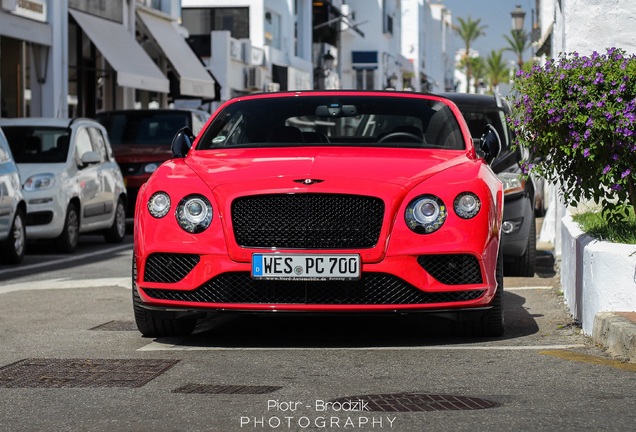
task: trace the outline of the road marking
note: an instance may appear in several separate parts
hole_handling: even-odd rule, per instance
[[[72,289],[85,288],[108,287],[114,286],[131,289],[131,277],[120,277],[117,278],[78,279],[76,280],[62,278],[36,281],[30,281],[6,285],[0,287],[0,295],[17,291],[39,290],[60,289]]]
[[[524,286],[522,287],[504,287],[504,291],[515,291],[534,290],[550,290],[554,288],[551,286]]]
[[[132,249],[130,244],[125,245],[120,245],[98,250],[90,253],[70,255],[70,256],[54,260],[31,264],[23,264],[5,269],[0,271],[0,274],[4,274],[22,272],[43,267],[59,264],[75,261],[79,259],[88,258],[101,255],[110,254],[121,250]]]
[[[155,341],[145,346],[138,349],[137,351],[310,351],[314,350],[329,351],[349,350],[354,351],[360,350],[381,351],[519,351],[538,350],[550,352],[546,350],[563,350],[586,347],[582,344],[562,345],[512,346],[473,346],[428,346],[388,347],[384,346],[380,347],[274,347],[231,347],[209,346],[195,346],[168,344]]]
[[[548,355],[567,360],[588,363],[597,365],[613,367],[614,368],[634,372],[636,372],[636,364],[623,362],[619,360],[612,359],[595,356],[572,351],[558,349],[556,350],[549,350],[540,352],[540,354]]]

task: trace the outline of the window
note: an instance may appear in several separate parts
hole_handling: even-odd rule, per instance
[[[83,155],[88,152],[93,151],[93,147],[91,141],[90,136],[86,128],[81,128],[77,130],[75,139],[76,143],[76,153],[77,159],[79,164]]]
[[[355,85],[355,89],[360,90],[374,90],[374,85],[375,77],[374,69],[355,69],[355,78],[356,80]]]
[[[89,133],[94,147],[100,154],[102,158],[102,162],[109,160],[109,156],[108,156],[106,147],[103,135],[102,135],[101,131],[95,128],[88,128]]]
[[[237,8],[182,8],[182,20],[183,24],[188,30],[190,34],[188,41],[192,48],[199,56],[206,57],[211,56],[211,38],[210,33],[215,30],[229,30],[232,37],[236,39],[249,38],[249,8],[245,7]]]
[[[265,29],[265,45],[267,45],[280,50],[281,48],[281,16],[278,14],[270,11],[266,11],[265,16],[264,31]]]

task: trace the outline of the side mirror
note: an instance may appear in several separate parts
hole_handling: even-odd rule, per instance
[[[479,149],[483,154],[486,163],[490,165],[496,159],[499,154],[501,150],[501,143],[500,138],[496,130],[493,126],[489,124],[486,127],[480,139]]]
[[[187,154],[192,146],[195,139],[194,135],[189,127],[184,127],[179,130],[175,136],[172,141],[171,148],[172,153],[175,158],[184,158]]]
[[[95,151],[86,151],[88,152],[83,153],[80,159],[82,166],[88,166],[86,165],[96,164],[101,162],[101,157],[99,153]]]

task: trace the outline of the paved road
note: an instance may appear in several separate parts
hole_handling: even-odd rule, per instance
[[[47,267],[29,261],[20,273],[0,266],[0,431],[101,431],[382,430],[412,431],[607,430],[632,430],[636,419],[636,368],[609,359],[583,336],[565,311],[549,256],[542,255],[539,275],[532,278],[506,278],[505,311],[508,328],[504,337],[495,339],[463,339],[452,335],[445,323],[410,317],[316,317],[284,316],[228,318],[202,324],[191,338],[145,339],[136,330],[132,319],[130,281],[131,243],[108,250],[98,241],[86,243],[72,260],[50,253]]]

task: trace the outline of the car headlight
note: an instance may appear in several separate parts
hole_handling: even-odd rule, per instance
[[[526,179],[523,174],[517,173],[510,173],[504,172],[497,175],[500,180],[502,181],[505,195],[520,193],[524,192],[526,184]]]
[[[143,169],[144,173],[152,173],[157,170],[158,166],[159,168],[160,163],[156,163],[154,162],[152,163],[148,163],[144,165]]]
[[[55,183],[55,175],[51,173],[46,173],[42,174],[37,174],[30,177],[25,181],[23,187],[25,191],[35,191],[44,190],[52,188]]]
[[[171,203],[170,198],[167,193],[163,192],[157,192],[152,195],[148,201],[147,206],[150,213],[153,217],[157,218],[161,218],[165,216],[168,212],[170,208]]]
[[[445,221],[447,216],[447,212],[446,207],[441,199],[433,195],[423,195],[416,198],[410,202],[406,210],[405,219],[407,225],[410,229],[419,234],[426,234],[431,233],[439,229]]]
[[[181,228],[190,233],[199,233],[208,228],[212,220],[212,208],[210,202],[203,195],[189,195],[182,199],[177,206],[176,217]]]
[[[454,201],[454,209],[456,214],[460,217],[464,219],[468,219],[472,218],[477,215],[481,207],[481,202],[478,196],[473,193],[469,192],[463,192],[456,197]]]

